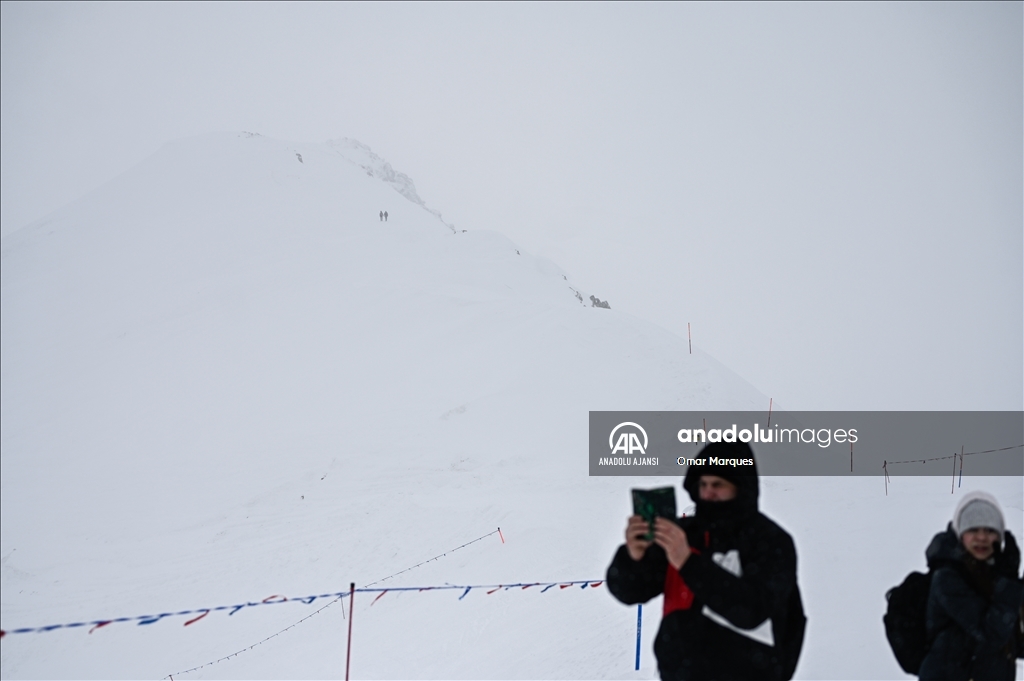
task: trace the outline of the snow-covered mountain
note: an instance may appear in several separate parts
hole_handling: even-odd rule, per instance
[[[103,188],[2,240],[0,545],[3,629],[243,603],[279,595],[306,596],[367,584],[439,555],[387,583],[412,586],[601,579],[628,516],[631,479],[587,477],[587,426],[589,410],[766,410],[769,398],[686,341],[638,318],[593,305],[591,295],[551,262],[529,255],[500,234],[448,225],[417,196],[413,181],[355,140],[297,145],[243,132],[176,141]],[[645,608],[643,669],[633,672],[636,611],[617,604],[603,589],[549,590],[389,593],[376,602],[357,599],[353,623],[354,678],[655,678],[651,646],[659,607]],[[880,628],[883,591],[917,566],[931,531],[940,530],[956,499],[929,479],[903,479],[886,497],[878,480],[766,479],[762,504],[797,537],[805,602],[811,622],[800,673],[805,678],[900,678]],[[181,619],[4,636],[0,664],[4,678],[159,678],[244,650],[236,657],[175,678],[328,678],[344,674],[346,620],[337,604],[257,647],[253,646],[325,605],[320,601],[215,613],[185,628]],[[1001,496],[1013,531],[1020,533],[1021,480],[969,481]],[[450,551],[501,526],[502,533]]]
[[[378,178],[388,184],[410,201],[421,206],[430,213],[434,215],[454,233],[458,231],[453,225],[443,221],[440,211],[428,208],[423,200],[417,194],[414,183],[406,174],[395,171],[387,161],[377,155],[367,146],[356,140],[345,138],[341,139],[329,141],[327,145],[339,154],[364,170],[369,176]]]

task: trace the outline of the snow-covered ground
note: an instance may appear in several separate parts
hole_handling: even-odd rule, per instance
[[[526,253],[498,233],[452,228],[420,200],[411,181],[359,143],[291,144],[249,134],[219,134],[178,141],[94,193],[2,240],[0,547],[3,630],[345,591],[438,557],[377,586],[422,586],[601,580],[629,513],[629,486],[679,483],[672,479],[592,478],[587,475],[587,427],[589,410],[761,410],[769,399],[711,357],[658,327],[615,310],[614,291],[581,291],[557,265]],[[886,645],[881,622],[885,591],[924,563],[923,550],[965,490],[986,489],[1001,499],[1011,531],[1022,536],[1024,493],[1021,478],[966,479],[951,495],[947,477],[893,477],[887,495],[881,477],[831,478],[764,478],[761,507],[795,536],[808,626],[799,679],[905,679]],[[661,604],[644,608],[642,669],[634,672],[636,608],[621,606],[602,587],[579,589],[444,590],[355,595],[352,678],[603,679],[657,678],[651,646]],[[327,678],[344,676],[348,609],[336,603],[281,634],[254,646],[331,602],[323,599],[213,613],[186,627],[187,617],[2,637],[2,678],[160,678],[242,651],[238,656],[174,678]],[[590,294],[611,300],[612,310],[590,307]]]

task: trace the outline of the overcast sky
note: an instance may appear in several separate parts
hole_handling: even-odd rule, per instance
[[[301,143],[355,137],[413,178],[423,199],[461,229],[495,229],[562,266],[579,285],[620,309],[683,335],[691,322],[696,343],[789,409],[1024,409],[1024,52],[1022,4],[739,4],[470,4],[2,3],[2,112],[0,150],[4,236],[128,170],[172,139],[220,130],[246,130]]]

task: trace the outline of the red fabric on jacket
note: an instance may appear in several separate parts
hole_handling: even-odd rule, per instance
[[[664,588],[663,617],[677,610],[688,610],[692,605],[694,598],[692,590],[688,587],[678,571],[670,565],[667,567]]]
[[[677,570],[671,564],[667,566],[664,586],[663,617],[676,610],[689,610],[693,603],[694,595]],[[700,551],[691,547],[692,554],[699,555]]]

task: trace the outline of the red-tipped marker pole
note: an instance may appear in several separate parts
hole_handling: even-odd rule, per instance
[[[503,535],[500,529],[500,527],[498,527],[498,530],[499,536],[501,539],[502,543],[506,543],[504,541]]]

